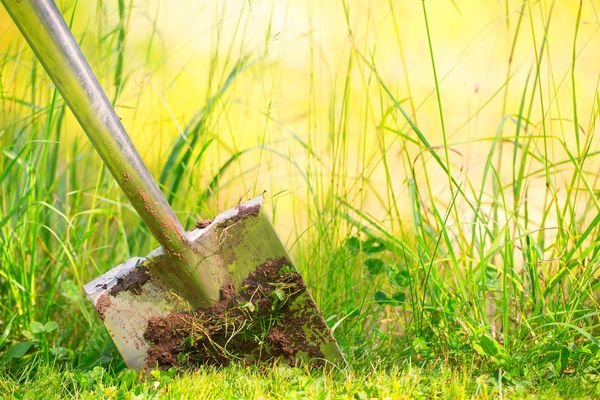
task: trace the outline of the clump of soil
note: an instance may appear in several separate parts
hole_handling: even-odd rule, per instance
[[[106,293],[102,293],[96,302],[96,309],[102,321],[103,320],[104,322],[105,317],[105,313],[107,309],[109,309],[112,304],[112,302],[110,296]]]
[[[197,222],[196,224],[196,228],[203,229],[207,228],[213,221],[212,219],[204,219],[202,220]]]
[[[257,216],[260,210],[261,206],[260,204],[256,204],[252,206],[245,206],[241,204],[237,206],[237,211],[238,211],[236,215],[222,222],[218,226],[221,228],[225,228],[234,224],[248,217],[253,216]]]
[[[315,304],[308,296],[295,304],[292,311],[290,305],[294,299],[306,293],[306,287],[301,277],[285,258],[274,260],[269,260],[257,267],[237,288],[230,283],[223,284],[220,291],[220,301],[209,307],[186,313],[172,313],[165,317],[155,317],[150,319],[144,336],[152,345],[147,352],[146,367],[188,366],[193,367],[203,365],[225,366],[234,361],[244,364],[267,363],[285,360],[291,365],[297,365],[301,357],[322,358],[318,334],[306,337],[303,327],[307,326],[310,332],[329,332]]]
[[[136,268],[131,271],[126,275],[117,279],[117,283],[110,289],[110,294],[114,297],[119,293],[123,291],[129,291],[134,294],[140,295],[142,286],[150,279],[150,274],[149,276],[148,270],[145,266],[141,266]]]

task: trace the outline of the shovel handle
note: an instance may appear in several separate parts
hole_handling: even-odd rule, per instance
[[[0,0],[22,33],[82,127],[113,176],[154,236],[167,252],[174,254],[182,254],[189,246],[184,229],[150,174],[132,143],[106,95],[98,82],[58,9],[52,0]]]

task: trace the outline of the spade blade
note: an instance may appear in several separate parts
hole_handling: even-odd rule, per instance
[[[292,365],[307,364],[313,366],[335,365],[342,366],[347,365],[338,346],[298,271],[295,267],[262,208],[262,198],[257,197],[220,214],[208,225],[187,233],[199,253],[197,269],[222,274],[219,301],[207,307],[194,310],[163,281],[155,271],[168,259],[160,247],[146,257],[135,257],[121,264],[89,283],[84,288],[128,366],[137,369],[175,366],[226,365],[231,362],[246,364],[267,363],[280,363]]]

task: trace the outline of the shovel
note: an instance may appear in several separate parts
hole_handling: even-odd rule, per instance
[[[113,268],[84,287],[127,365],[136,369],[177,366],[224,365],[234,362],[245,364],[265,363],[308,364],[312,366],[345,365],[345,361],[319,310],[262,208],[262,197],[254,198],[220,214],[208,223],[186,232],[145,166],[53,1],[49,0],[1,0],[126,196],[161,246],[145,257],[135,257]]]

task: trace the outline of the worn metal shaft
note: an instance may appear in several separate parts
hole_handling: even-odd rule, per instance
[[[53,1],[49,0],[0,0],[28,42],[110,171],[137,211],[158,241],[169,254],[181,255],[189,251],[189,245],[182,226],[141,159],[107,97],[99,84],[63,18]]]

